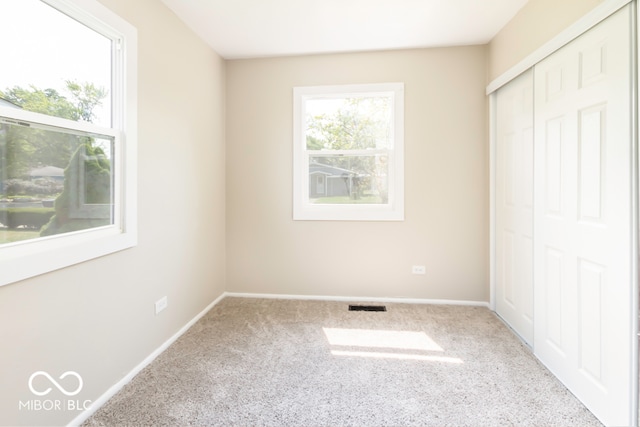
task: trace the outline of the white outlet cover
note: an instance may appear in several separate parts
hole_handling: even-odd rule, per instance
[[[424,266],[423,266],[416,265],[412,266],[412,274],[417,274],[422,275],[426,274],[426,267]]]
[[[168,305],[168,301],[166,296],[163,297],[155,302],[155,312],[156,316],[158,314],[165,309]]]

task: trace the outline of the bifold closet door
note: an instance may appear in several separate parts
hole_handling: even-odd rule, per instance
[[[630,8],[627,6],[546,59],[535,67],[534,100],[535,107],[534,148],[534,267],[535,311],[534,351],[538,358],[606,425],[627,426],[632,424],[632,288],[632,213],[631,56]]]
[[[529,345],[533,345],[533,148],[533,71],[529,70],[498,90],[496,97],[496,185],[495,193],[496,291],[496,311]]]

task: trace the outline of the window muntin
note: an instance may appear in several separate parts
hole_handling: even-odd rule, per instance
[[[313,220],[403,220],[403,83],[386,84],[294,88],[294,219]]]
[[[60,216],[71,218],[76,225],[63,227],[51,235],[43,235],[41,228],[34,238],[20,239],[16,242],[2,241],[4,228],[0,225],[0,263],[3,273],[0,277],[0,286],[134,246],[137,242],[136,148],[137,140],[137,30],[96,0],[24,0],[55,15],[66,25],[50,30],[58,34],[67,32],[67,25],[85,33],[81,38],[97,40],[90,49],[100,51],[102,72],[93,71],[94,75],[106,75],[106,79],[87,82],[83,74],[69,74],[71,81],[78,85],[66,88],[82,96],[58,89],[33,91],[39,96],[76,101],[76,115],[54,113],[25,105],[15,99],[0,99],[0,183],[23,164],[15,161],[16,150],[7,150],[7,133],[21,127],[29,138],[48,136],[49,148],[70,146],[76,150],[62,149],[48,159],[68,162],[64,167],[43,165],[39,156],[46,150],[32,150],[25,158],[35,163],[23,168],[22,180],[31,181],[33,172],[49,177],[40,184],[52,180],[51,171],[60,179],[60,169],[64,170],[63,186],[72,189],[67,197],[60,193],[53,200],[41,200],[43,207],[66,205]],[[76,46],[75,59],[61,54],[58,61],[69,61],[72,70],[78,70],[89,61],[83,48],[85,40],[72,37],[65,48]],[[0,77],[0,90],[17,84],[4,79],[4,75],[17,75],[25,65],[21,62],[6,62]],[[1,7],[20,4],[16,10],[2,9],[5,20],[20,16],[22,2],[1,2]],[[96,87],[104,91],[101,102],[83,103]],[[55,64],[46,65],[46,61],[34,70],[45,76],[54,74]],[[43,38],[40,43],[45,50],[46,44]],[[9,200],[0,192],[0,199]],[[59,102],[64,108],[69,103]],[[68,200],[59,204],[61,197]],[[68,79],[61,79],[66,86]]]

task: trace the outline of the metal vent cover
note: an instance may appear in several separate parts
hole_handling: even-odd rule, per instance
[[[349,305],[349,311],[365,311],[382,312],[386,312],[386,306],[382,305]]]

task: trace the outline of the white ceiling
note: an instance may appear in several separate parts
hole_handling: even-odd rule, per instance
[[[219,54],[228,59],[308,54],[482,44],[486,43],[523,7],[527,0],[161,0],[170,8]]]

